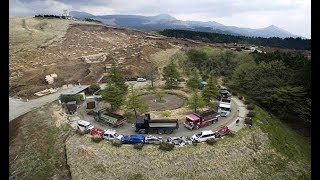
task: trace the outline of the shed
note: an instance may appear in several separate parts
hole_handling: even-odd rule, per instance
[[[76,101],[72,101],[67,103],[66,104],[66,108],[67,106],[68,113],[73,114],[75,113],[77,108]]]
[[[64,95],[74,95],[78,93],[80,93],[84,91],[89,88],[89,85],[80,85],[78,86],[73,87],[69,89],[68,89],[60,94]]]

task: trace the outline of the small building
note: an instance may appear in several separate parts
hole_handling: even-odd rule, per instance
[[[89,85],[78,85],[80,86],[75,86],[69,89],[68,89],[61,93],[63,95],[74,95],[80,93],[85,93],[85,95],[88,91]]]
[[[66,105],[67,110],[69,114],[74,114],[75,113],[77,108],[76,101],[70,101],[72,102],[67,102]]]

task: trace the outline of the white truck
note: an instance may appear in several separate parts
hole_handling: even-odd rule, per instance
[[[231,98],[221,98],[219,105],[218,112],[219,114],[220,112],[220,115],[224,117],[228,116],[231,112]]]

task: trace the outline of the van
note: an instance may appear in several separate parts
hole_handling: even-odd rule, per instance
[[[89,133],[92,128],[94,128],[94,126],[89,122],[83,120],[79,120],[77,126],[78,129],[87,133]]]
[[[209,130],[205,131],[202,131],[193,135],[191,138],[192,141],[199,142],[203,142],[209,139],[214,139],[215,137],[215,133],[213,131]]]

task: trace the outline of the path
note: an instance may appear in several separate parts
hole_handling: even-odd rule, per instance
[[[52,102],[58,99],[61,93],[65,91],[66,90],[59,90],[55,93],[51,94],[35,99],[34,99],[27,101],[10,97],[9,98],[9,122],[14,119],[28,112],[47,104]]]

